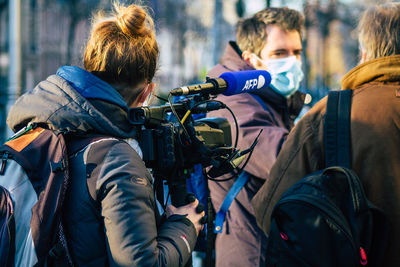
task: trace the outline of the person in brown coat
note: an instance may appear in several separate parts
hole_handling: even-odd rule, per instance
[[[361,51],[361,59],[360,64],[345,75],[342,81],[342,89],[352,89],[351,132],[352,167],[362,181],[368,199],[386,213],[389,221],[389,238],[385,253],[385,263],[381,266],[398,266],[400,262],[400,185],[400,3],[388,3],[371,7],[365,11],[359,25],[359,39]],[[324,116],[326,109],[327,98],[324,98],[311,109],[298,123],[289,135],[270,173],[269,177],[252,201],[258,223],[267,234],[270,228],[270,216],[275,205],[285,191],[304,176],[313,172],[324,168],[324,149],[323,142]]]

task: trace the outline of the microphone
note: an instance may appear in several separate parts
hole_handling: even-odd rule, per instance
[[[260,90],[268,87],[271,81],[271,76],[268,71],[262,70],[246,70],[248,71],[227,72],[223,73],[217,78],[208,78],[206,83],[197,84],[185,86],[173,89],[170,93],[171,95],[176,96],[197,94],[199,93],[216,95],[221,93],[227,96],[243,93],[249,92],[255,90]]]

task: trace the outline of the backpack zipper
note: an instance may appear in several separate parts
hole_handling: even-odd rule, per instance
[[[13,140],[21,136],[30,130],[35,129],[37,127],[37,123],[29,123],[29,124],[20,130],[12,136],[5,141],[7,142]]]
[[[2,161],[0,169],[0,175],[4,175],[7,162],[7,161],[10,157],[10,154],[7,152],[6,152],[2,154]]]
[[[359,179],[354,178],[354,175],[352,171],[346,168],[338,166],[334,166],[336,167],[330,167],[328,170],[330,169],[344,173],[347,179],[350,191],[350,193],[352,196],[353,209],[355,213],[361,212],[360,211],[360,203],[359,194],[363,193],[358,191],[356,193],[355,189],[358,188],[363,188],[361,183]]]
[[[327,201],[332,204],[328,205],[319,199],[311,195],[299,194],[295,196],[288,196],[278,202],[275,209],[279,206],[292,202],[307,204],[307,206],[318,209],[322,214],[331,219],[336,225],[344,234],[349,240],[354,251],[355,255],[359,255],[359,250],[354,242],[349,226],[347,222],[344,218],[343,213],[329,200]],[[320,207],[326,207],[326,210]]]

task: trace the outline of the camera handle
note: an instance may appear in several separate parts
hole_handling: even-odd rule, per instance
[[[188,193],[187,189],[186,180],[187,179],[182,180],[180,179],[176,179],[179,181],[168,184],[171,197],[171,201],[173,206],[178,207],[183,206],[187,204],[186,197]]]
[[[188,178],[186,174],[178,171],[175,175],[174,179],[167,179],[168,183],[168,189],[170,193],[171,199],[171,203],[176,207],[178,207],[186,205],[187,203],[186,197],[188,193],[187,188],[186,179]],[[193,262],[192,257],[191,255],[184,267],[193,267]]]

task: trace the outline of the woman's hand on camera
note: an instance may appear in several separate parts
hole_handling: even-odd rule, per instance
[[[199,205],[199,202],[196,198],[195,201],[188,204],[184,206],[178,207],[178,208],[172,205],[167,206],[166,212],[168,218],[172,215],[186,215],[187,220],[188,219],[194,224],[196,231],[197,236],[198,236],[200,231],[203,229],[204,219],[202,219],[205,215],[204,208],[204,206],[201,212],[199,211],[202,209],[198,209],[198,206],[203,205],[201,204]]]

